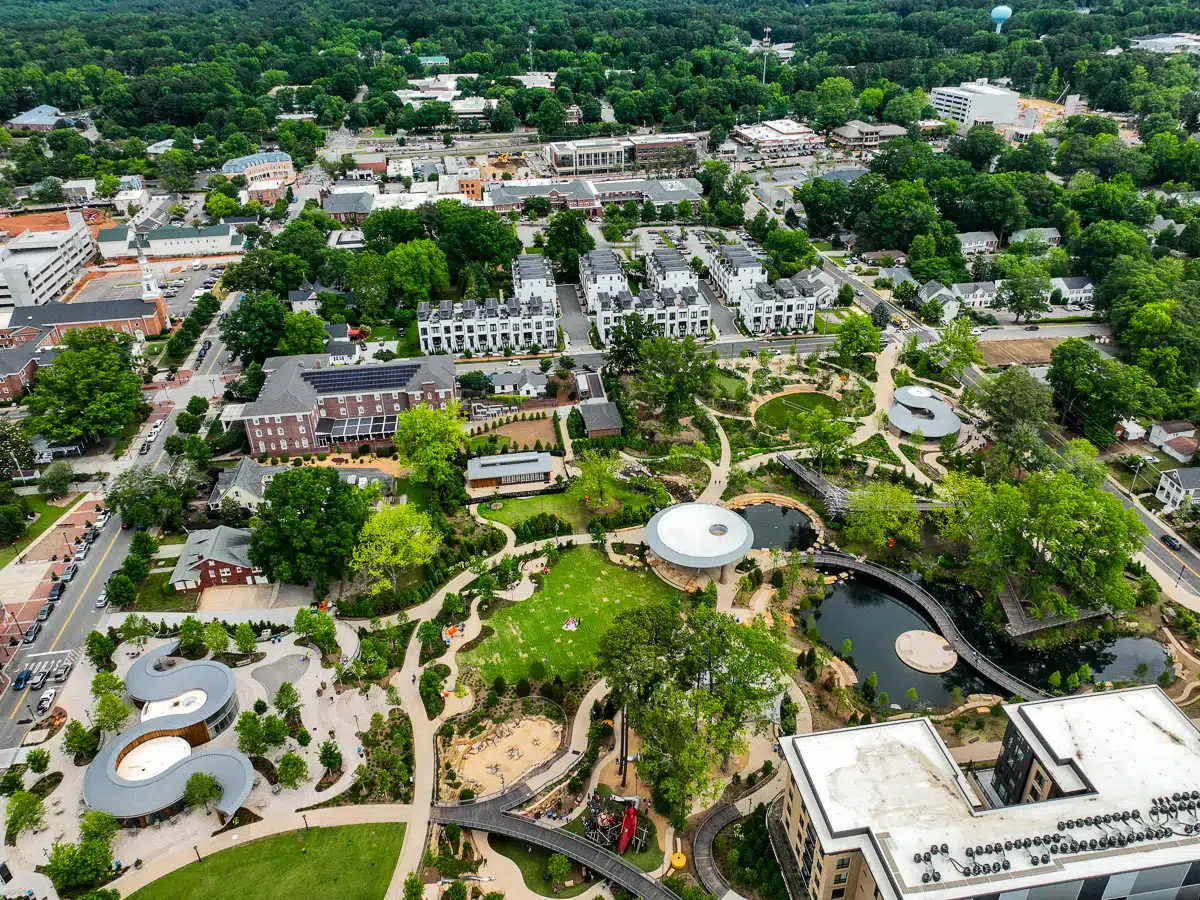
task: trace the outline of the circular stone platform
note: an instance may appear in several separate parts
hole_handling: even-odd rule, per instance
[[[957,663],[959,657],[942,635],[922,630],[914,630],[903,633],[896,638],[895,648],[897,655],[904,664],[917,671],[928,674],[939,674],[950,671]]]
[[[646,526],[646,542],[656,555],[670,563],[696,569],[717,568],[742,559],[753,545],[753,534],[750,525],[736,512],[715,504],[695,502],[669,506],[657,513]]]

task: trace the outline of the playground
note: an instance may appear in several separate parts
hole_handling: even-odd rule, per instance
[[[755,418],[758,424],[780,431],[786,430],[789,421],[798,414],[810,412],[819,407],[824,407],[836,413],[838,401],[830,395],[816,392],[796,392],[773,398],[755,410]]]
[[[460,776],[465,786],[474,789],[476,796],[483,796],[512,786],[521,775],[553,757],[560,743],[562,725],[544,717],[537,716],[499,724],[483,734],[454,742],[441,758]]]
[[[595,548],[583,547],[567,552],[547,573],[542,589],[528,599],[500,610],[484,621],[494,632],[476,648],[460,655],[459,664],[477,666],[487,682],[500,675],[512,684],[529,675],[530,664],[540,660],[548,673],[557,674],[591,667],[598,642],[618,613],[652,599],[679,595],[648,570],[633,571],[611,564]]]

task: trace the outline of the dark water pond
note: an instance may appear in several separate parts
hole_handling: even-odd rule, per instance
[[[767,503],[749,506],[736,510],[750,525],[754,533],[754,549],[765,549],[777,547],[785,550],[810,548],[816,536],[810,517],[798,510]]]
[[[955,686],[965,695],[974,692],[1004,693],[963,662],[942,675],[923,674],[907,667],[895,654],[895,639],[903,632],[916,629],[937,631],[923,614],[867,578],[861,577],[835,585],[831,594],[811,611],[823,642],[837,652],[846,638],[851,641],[851,660],[862,683],[872,671],[876,673],[879,691],[887,691],[890,702],[908,706],[905,694],[915,687],[920,702],[937,706],[946,705]],[[1006,670],[1035,686],[1045,686],[1051,673],[1058,670],[1064,679],[1087,662],[1097,682],[1117,680],[1152,682],[1167,668],[1162,646],[1151,638],[1104,636],[1087,644],[1048,651],[1032,650],[1003,640],[982,626],[978,599],[970,590],[935,586],[932,592],[944,603],[967,640]]]

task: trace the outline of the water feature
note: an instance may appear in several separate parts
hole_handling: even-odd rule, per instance
[[[770,503],[749,505],[735,511],[750,524],[754,534],[754,549],[765,549],[778,547],[784,550],[798,549],[805,550],[812,545],[816,535],[811,518],[802,511]]]

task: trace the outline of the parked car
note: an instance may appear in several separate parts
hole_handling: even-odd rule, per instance
[[[46,603],[41,606],[37,614],[37,621],[44,622],[48,619],[53,609],[53,605]]]
[[[1035,324],[1031,325],[1027,325],[1024,330],[1027,331],[1031,331],[1035,332],[1040,330],[1038,325]]]
[[[149,453],[151,449],[151,441],[144,441],[139,450],[139,455],[145,455]]]
[[[47,712],[51,707],[57,695],[57,690],[53,688],[49,688],[40,696],[37,706],[37,712],[40,714]]]
[[[29,688],[32,690],[39,690],[44,686],[49,676],[49,670],[43,670],[34,674],[30,681]]]
[[[107,591],[107,587],[104,587],[94,604],[96,608],[102,608],[107,605],[108,601]]]
[[[34,621],[36,622],[30,624],[25,631],[23,641],[26,644],[33,644],[42,628],[41,623]]]
[[[1178,551],[1182,549],[1182,542],[1174,536],[1169,534],[1163,534],[1160,539],[1161,542],[1169,548],[1173,550]]]
[[[70,661],[64,660],[58,663],[53,673],[53,679],[55,683],[60,684],[64,683],[67,679],[71,671],[73,665]]]
[[[78,565],[72,561],[64,570],[60,577],[60,581],[65,583],[71,581],[78,572]]]
[[[86,559],[90,550],[90,545],[84,544],[75,549],[74,560],[77,562],[81,562]]]
[[[23,690],[27,687],[33,672],[28,668],[20,671],[13,680],[13,690]]]
[[[48,599],[51,602],[58,602],[61,598],[66,588],[66,584],[60,580],[53,585],[52,585]]]
[[[109,512],[105,511],[102,511],[96,520],[95,527],[102,530],[107,524],[111,517]]]

